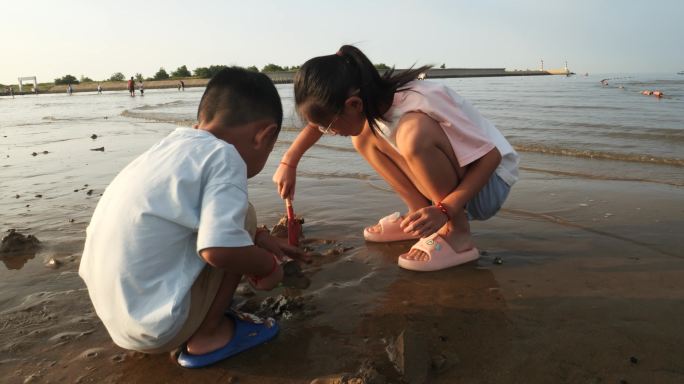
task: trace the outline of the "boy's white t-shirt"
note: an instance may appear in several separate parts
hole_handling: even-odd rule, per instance
[[[244,225],[248,205],[246,164],[233,146],[205,131],[189,128],[178,128],[123,169],[106,189],[96,208],[88,228],[79,274],[85,282],[96,311],[115,343],[123,348],[135,350],[154,349],[171,340],[182,327],[188,315],[191,287],[206,263],[197,253],[207,247],[237,247],[254,245]]]
[[[496,147],[502,156],[501,162],[495,172],[511,187],[518,179],[518,170],[519,156],[500,131],[488,120],[481,115],[470,103],[447,86],[436,82],[426,81],[411,81],[394,94],[393,104],[383,117],[387,122],[377,120],[381,136],[397,149],[396,142],[397,125],[404,114],[411,112],[423,112],[438,122],[443,129],[450,142],[460,166],[465,166],[480,158]]]

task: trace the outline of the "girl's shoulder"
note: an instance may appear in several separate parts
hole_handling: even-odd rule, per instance
[[[424,80],[422,81],[417,80],[407,83],[396,91],[394,96],[393,107],[403,109],[411,109],[423,105],[451,99],[455,101],[460,98],[455,92],[442,83]]]
[[[398,89],[395,93],[395,101],[402,101],[411,98],[429,98],[441,95],[451,94],[453,91],[448,87],[442,83],[426,80],[416,80],[408,83]]]

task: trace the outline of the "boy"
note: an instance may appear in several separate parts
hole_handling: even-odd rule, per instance
[[[124,348],[150,353],[170,351],[185,343],[178,360],[184,367],[199,367],[211,364],[269,340],[277,334],[278,328],[273,319],[250,321],[227,308],[243,274],[249,276],[256,289],[273,289],[282,278],[283,272],[278,259],[286,253],[298,259],[305,258],[296,248],[280,243],[265,230],[256,231],[256,216],[247,199],[247,180],[261,171],[275,143],[282,124],[282,107],[277,90],[266,75],[233,68],[221,70],[208,84],[198,107],[198,124],[193,128],[179,128],[132,162],[115,177],[100,200],[89,225],[79,273],[85,282],[96,311],[115,343]]]

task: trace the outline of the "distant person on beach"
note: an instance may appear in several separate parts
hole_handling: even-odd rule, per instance
[[[138,86],[140,93],[141,96],[144,96],[144,85],[142,81],[140,81],[138,85]]]
[[[70,96],[71,96],[73,92],[73,89],[71,85],[72,84],[68,84],[66,90],[67,94]]]
[[[134,97],[135,95],[135,82],[133,77],[132,77],[128,80],[127,84],[127,88],[129,92],[131,97]]]
[[[14,92],[12,87],[10,87],[12,86],[8,87],[8,91],[7,93],[14,98]]]
[[[411,270],[430,271],[448,268],[477,259],[479,255],[470,233],[469,220],[486,220],[496,214],[506,199],[512,186],[518,179],[518,155],[498,129],[457,93],[442,84],[429,81],[416,81],[416,76],[430,68],[423,67],[398,73],[390,71],[381,76],[366,56],[356,47],[345,45],[335,54],[313,58],[304,64],[294,77],[294,92],[297,111],[308,122],[286,152],[273,178],[281,198],[294,197],[297,166],[304,153],[325,134],[351,136],[354,147],[386,181],[406,204],[408,213],[402,216],[398,211],[381,219],[378,224],[364,229],[364,239],[374,242],[387,242],[416,239],[417,243],[398,259],[399,266]]]
[[[180,80],[179,87],[180,85],[180,89],[178,90],[184,91],[185,85],[184,86],[184,81]]]
[[[102,94],[102,87],[100,83],[98,83],[97,88],[97,92],[98,94]]]
[[[247,180],[262,170],[276,142],[281,127],[283,114],[280,98],[274,85],[266,75],[235,68],[222,69],[208,84],[198,107],[198,124],[192,128],[178,128],[125,167],[109,185],[98,203],[88,227],[79,273],[85,282],[96,311],[115,343],[123,348],[150,353],[168,352],[182,345],[178,361],[181,366],[195,368],[211,364],[263,343],[276,336],[279,326],[272,318],[262,319],[230,308],[230,303],[243,274],[256,290],[269,290],[277,286],[284,274],[280,259],[286,255],[303,261],[306,256],[296,248],[274,237],[264,228],[256,228],[256,214],[248,199]]]

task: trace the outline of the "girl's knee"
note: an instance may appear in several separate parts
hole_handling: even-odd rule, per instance
[[[419,157],[431,154],[438,148],[437,141],[430,133],[434,129],[431,124],[421,123],[421,120],[428,120],[428,123],[436,123],[428,117],[422,116],[418,118],[414,118],[398,128],[396,138],[397,147],[403,156],[407,158],[412,158]]]
[[[363,130],[362,134],[352,137],[352,143],[357,152],[363,155],[371,152],[372,151],[380,151],[378,144],[378,139],[371,133],[365,132],[369,130]]]

